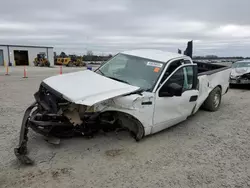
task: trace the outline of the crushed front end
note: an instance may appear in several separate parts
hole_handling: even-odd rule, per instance
[[[230,84],[250,84],[250,73],[246,73],[244,74],[235,76],[231,75],[230,76],[230,81],[229,79]]]
[[[43,82],[40,86],[39,91],[34,94],[35,99],[36,101],[26,109],[23,119],[20,132],[19,143],[18,147],[13,150],[16,156],[22,163],[27,164],[32,164],[33,162],[27,155],[27,147],[28,137],[27,135],[30,127],[34,131],[48,138],[59,138],[72,137],[76,135],[81,135],[89,137],[92,137],[95,132],[99,129],[101,122],[98,122],[98,113],[88,112],[86,111],[88,107],[83,105],[77,105],[66,100],[58,93]]]
[[[114,98],[118,94],[112,94],[113,98],[111,96],[109,99],[99,100],[93,104],[89,105],[77,104],[66,99],[67,97],[58,92],[43,82],[42,82],[38,91],[34,94],[35,102],[26,109],[22,122],[18,147],[14,149],[16,157],[24,164],[32,164],[33,162],[27,155],[28,130],[30,129],[44,136],[49,143],[56,144],[60,143],[60,138],[67,138],[75,136],[84,136],[91,139],[98,131],[108,132],[113,131],[128,131],[135,140],[138,141],[144,136],[144,128],[141,122],[132,115],[125,112],[136,112],[141,115],[139,108],[146,109],[141,100],[145,98],[137,93],[134,93],[127,94],[124,99],[120,101],[121,105],[120,106],[118,101],[114,102]],[[133,107],[135,102],[138,106],[138,108]]]

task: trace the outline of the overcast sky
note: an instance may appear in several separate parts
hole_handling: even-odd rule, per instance
[[[0,23],[0,44],[43,45],[53,46],[56,52],[64,51],[68,53],[82,54],[91,49],[95,53],[114,53],[128,49],[147,48],[159,49],[168,51],[177,52],[177,48],[184,50],[188,40],[194,40],[194,51],[195,55],[200,55],[213,54],[221,56],[232,56],[237,55],[250,56],[250,0],[143,0],[34,0],[1,0]]]

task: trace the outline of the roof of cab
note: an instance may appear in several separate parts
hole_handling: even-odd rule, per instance
[[[182,54],[175,53],[162,51],[161,50],[145,49],[136,49],[138,50],[134,50],[121,52],[121,54],[132,55],[132,56],[136,56],[144,58],[158,61],[166,63],[167,62],[171,59],[182,57],[188,57]]]

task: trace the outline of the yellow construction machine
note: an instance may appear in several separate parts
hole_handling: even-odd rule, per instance
[[[84,62],[82,57],[71,57],[71,59],[75,62],[73,63],[77,66],[81,66],[79,67],[83,66],[87,66],[86,65]]]
[[[49,67],[50,65],[50,63],[46,57],[45,53],[41,53],[37,54],[37,56],[34,60],[33,62],[35,66],[38,66],[43,67],[44,66]]]
[[[83,58],[77,58],[76,56],[72,56],[70,57],[66,57],[62,58],[58,57],[56,61],[56,64],[59,65],[64,65],[69,67],[78,66],[85,66],[85,64],[82,59]]]

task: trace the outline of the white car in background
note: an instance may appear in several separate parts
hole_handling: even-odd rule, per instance
[[[238,61],[232,64],[232,69],[230,75],[230,85],[243,84],[250,84],[250,60],[241,60],[243,61]]]

